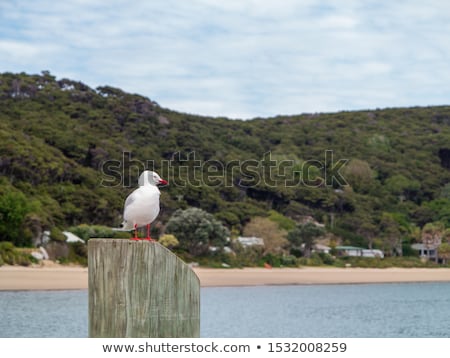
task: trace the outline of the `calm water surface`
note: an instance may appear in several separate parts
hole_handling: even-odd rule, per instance
[[[423,283],[421,284],[392,284],[346,285],[236,287],[216,288],[203,288],[201,292],[201,337],[450,337],[450,283]],[[17,292],[0,292],[0,337],[87,337],[87,291],[19,291]]]

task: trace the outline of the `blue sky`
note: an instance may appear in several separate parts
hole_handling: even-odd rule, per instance
[[[235,118],[267,117],[276,115],[394,107],[450,104],[450,2],[443,0],[374,1],[360,0],[193,0],[189,1],[167,0],[104,1],[96,0],[2,0],[0,4],[0,71],[38,73],[46,69],[58,78],[68,78],[81,81],[91,86],[110,85],[147,96],[164,107],[188,113]]]

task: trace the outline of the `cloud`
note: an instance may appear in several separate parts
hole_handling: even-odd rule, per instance
[[[450,31],[450,4],[436,0],[425,3],[415,0],[403,2],[349,0],[338,6],[331,0],[280,1],[270,0],[231,0],[223,2],[208,0],[195,0],[188,2],[173,0],[136,1],[131,4],[125,1],[103,2],[99,0],[62,2],[17,0],[0,4],[0,61],[3,71],[36,72],[47,69],[59,77],[71,77],[93,86],[108,84],[148,96],[162,105],[176,110],[207,115],[247,118],[262,116],[384,107],[441,104],[449,97],[450,73],[446,70],[449,56],[448,35]]]

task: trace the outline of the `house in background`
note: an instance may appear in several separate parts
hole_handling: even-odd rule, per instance
[[[358,257],[379,258],[384,258],[384,254],[381,250],[375,249],[367,249],[359,247],[349,246],[336,246],[336,249],[338,253],[338,256],[347,256]]]
[[[381,258],[384,258],[384,254],[383,251],[376,249],[363,249],[363,257]]]
[[[331,248],[331,247],[321,244],[315,244],[313,250],[315,252],[321,253],[330,254]]]
[[[419,255],[421,258],[425,258],[432,261],[438,262],[438,246],[440,246],[436,244],[430,245],[426,245],[421,243],[411,244],[412,249],[419,251]]]
[[[339,256],[350,256],[354,257],[363,256],[362,254],[363,252],[363,248],[351,246],[336,246],[337,254]]]

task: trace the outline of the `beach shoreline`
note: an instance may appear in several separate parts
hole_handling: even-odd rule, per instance
[[[282,268],[264,269],[266,268],[222,269],[195,267],[193,269],[199,278],[202,287],[225,287],[248,286],[281,285],[355,284],[439,282],[450,282],[450,269],[446,268],[347,268],[321,267]],[[5,266],[0,266],[0,291],[11,290],[83,290],[88,288],[88,271],[87,267],[57,265],[35,267]]]

